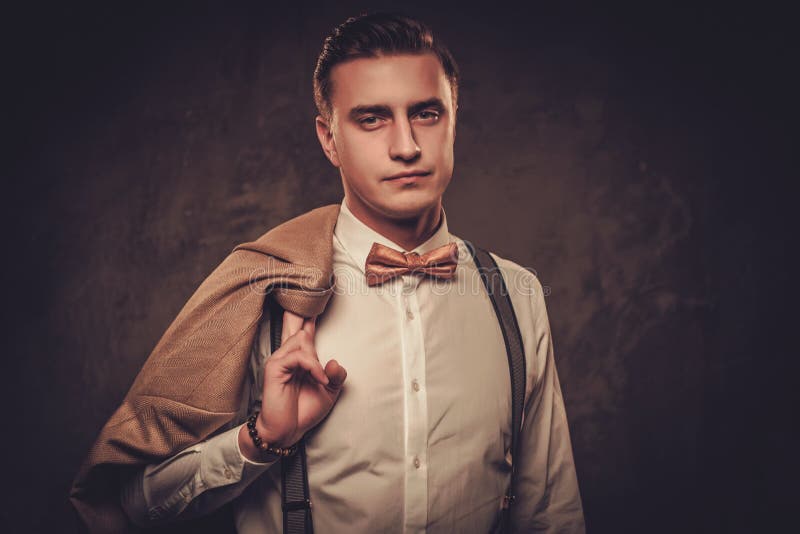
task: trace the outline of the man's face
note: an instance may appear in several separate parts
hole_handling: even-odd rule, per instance
[[[397,220],[412,219],[440,206],[442,196],[452,176],[454,161],[455,111],[453,107],[451,86],[437,57],[428,53],[418,55],[404,54],[352,60],[335,66],[330,74],[334,92],[331,97],[332,116],[329,124],[321,118],[317,117],[317,133],[328,158],[341,172],[349,207],[368,216]],[[393,179],[400,173],[418,173],[413,176]]]

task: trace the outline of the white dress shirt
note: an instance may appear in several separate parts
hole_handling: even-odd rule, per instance
[[[357,219],[343,201],[334,232],[334,293],[316,327],[316,349],[322,364],[335,357],[349,372],[342,393],[327,418],[305,436],[314,529],[319,533],[428,532],[488,533],[496,526],[510,478],[511,406],[509,364],[498,320],[463,240],[449,233],[445,213],[435,234],[413,251],[421,254],[455,240],[459,247],[459,263],[454,280],[442,281],[408,274],[373,287],[366,286],[364,263],[373,242],[404,250]],[[535,275],[513,262],[493,255],[504,275],[523,338],[526,361],[525,411],[517,462],[516,503],[511,507],[515,530],[522,532],[584,532],[584,524],[564,405],[556,369],[542,288]],[[122,504],[134,521],[142,525],[202,515],[232,500],[239,533],[282,532],[280,465],[249,462],[238,449],[238,425],[187,449],[160,464],[148,466],[123,490]],[[252,351],[249,405],[243,407],[240,422],[251,408],[260,406],[263,362],[269,355],[269,318],[265,315]]]

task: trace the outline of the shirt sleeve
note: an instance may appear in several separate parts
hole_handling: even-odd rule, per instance
[[[518,532],[557,533],[585,533],[585,527],[581,500],[573,457],[566,412],[554,359],[553,344],[541,285],[536,278],[534,286],[533,303],[533,323],[535,344],[533,385],[525,406],[523,426],[521,431],[516,488],[516,502],[511,508],[513,529]]]
[[[161,463],[148,465],[134,475],[122,489],[121,504],[133,523],[139,526],[152,526],[168,523],[174,520],[188,519],[210,513],[240,495],[246,487],[268,469],[274,462],[261,463],[249,460],[241,453],[238,442],[239,425],[207,440],[187,448]]]

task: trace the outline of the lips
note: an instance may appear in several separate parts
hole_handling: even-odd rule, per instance
[[[417,170],[412,170],[393,175],[383,179],[387,181],[395,180],[403,178],[416,177],[423,177],[431,174],[431,171]]]

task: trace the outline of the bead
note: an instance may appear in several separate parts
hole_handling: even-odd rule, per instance
[[[256,412],[247,418],[246,426],[247,426],[249,435],[250,435],[255,446],[261,451],[267,452],[277,456],[286,457],[294,454],[297,450],[297,444],[287,447],[274,447],[263,441],[259,436],[256,427],[256,420],[260,412]]]

